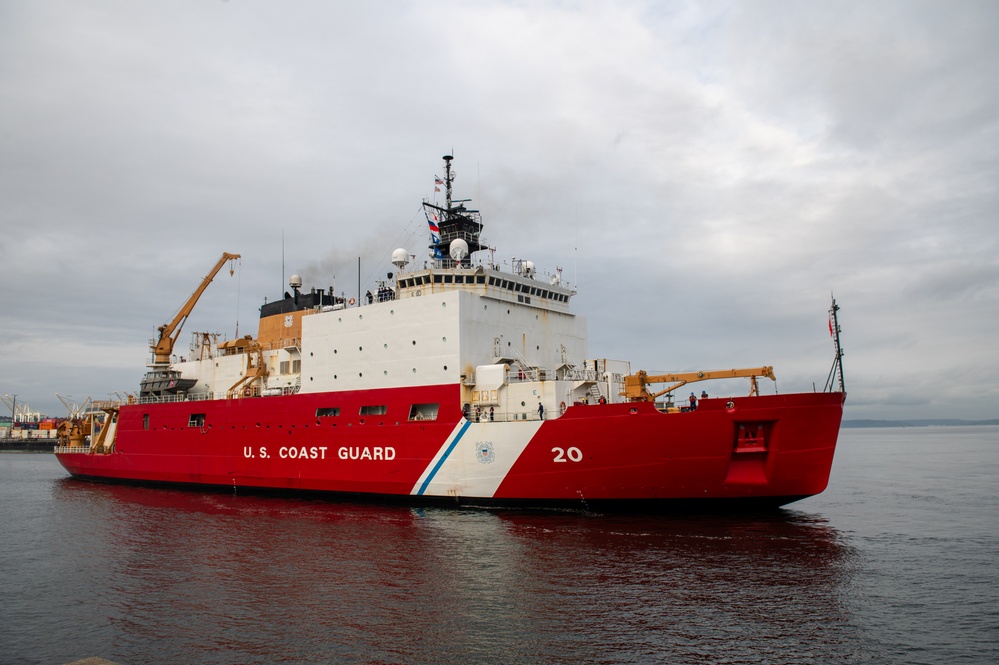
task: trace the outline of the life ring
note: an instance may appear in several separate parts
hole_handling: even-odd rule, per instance
[[[356,301],[353,297],[348,300],[348,305],[351,306],[355,305]]]
[[[566,411],[566,404],[563,400],[560,404],[560,414],[564,414]]]

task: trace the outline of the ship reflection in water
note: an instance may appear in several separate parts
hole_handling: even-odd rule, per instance
[[[92,652],[132,664],[180,662],[223,663],[306,662],[451,663],[492,662],[848,662],[864,652],[863,641],[843,604],[855,557],[836,529],[796,510],[757,515],[676,517],[600,516],[552,512],[498,512],[410,508],[96,485],[65,479],[55,485],[57,513],[81,526],[72,547],[81,566],[68,573],[67,587],[98,588],[97,596],[77,599],[79,613],[92,616]]]

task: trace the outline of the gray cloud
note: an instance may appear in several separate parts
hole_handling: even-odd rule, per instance
[[[15,0],[0,7],[0,326],[0,392],[20,394],[40,410],[60,411],[52,392],[81,396],[134,389],[143,368],[148,337],[177,309],[223,250],[244,255],[237,275],[219,275],[184,330],[251,331],[262,299],[279,297],[291,272],[302,274],[309,285],[354,293],[360,256],[364,290],[383,277],[395,246],[422,257],[427,241],[418,209],[445,152],[455,151],[458,194],[475,197],[498,260],[525,257],[579,285],[576,310],[590,319],[591,356],[629,358],[635,368],[666,370],[775,364],[781,391],[821,386],[833,356],[825,319],[830,291],[842,305],[850,417],[996,417],[997,229],[998,45],[991,35],[999,13],[993,2],[671,3],[428,2],[346,3],[180,2],[154,5]]]

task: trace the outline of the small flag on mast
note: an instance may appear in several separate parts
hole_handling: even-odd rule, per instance
[[[444,182],[439,176],[435,176],[435,185],[440,185],[444,184]]]

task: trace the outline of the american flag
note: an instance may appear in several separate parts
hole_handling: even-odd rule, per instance
[[[444,184],[443,180],[437,176],[435,176],[435,185],[440,185]]]

